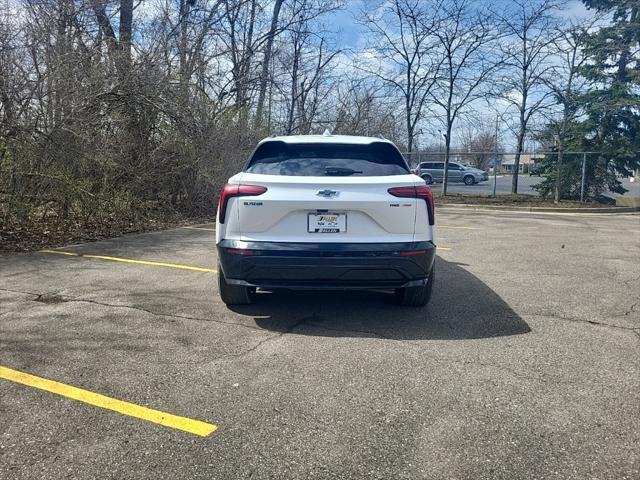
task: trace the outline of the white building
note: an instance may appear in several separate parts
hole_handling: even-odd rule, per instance
[[[531,166],[537,162],[544,160],[544,154],[538,154],[522,153],[520,156],[519,169],[519,173],[528,173]],[[502,156],[501,171],[505,173],[512,173],[514,168],[515,160],[515,154],[506,154]]]

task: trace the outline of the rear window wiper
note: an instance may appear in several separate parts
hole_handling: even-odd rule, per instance
[[[356,170],[346,167],[342,167],[327,166],[325,169],[325,175],[330,176],[347,176],[357,174],[362,174],[362,171]]]

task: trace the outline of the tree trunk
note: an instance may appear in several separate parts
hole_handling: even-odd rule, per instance
[[[405,97],[406,109],[406,115],[407,137],[408,137],[407,142],[408,153],[411,154],[413,147],[413,143],[414,129],[412,124],[411,117],[410,103],[408,95]],[[369,119],[366,120],[369,122]]]
[[[298,93],[297,92],[298,71],[299,65],[299,57],[300,53],[296,44],[294,47],[294,54],[292,70],[291,97],[291,101],[289,107],[288,117],[287,124],[287,134],[290,135],[293,133],[294,114],[295,111],[296,103]]]
[[[447,196],[448,173],[448,169],[450,154],[450,144],[452,125],[452,121],[448,120],[446,135],[445,140],[445,153],[444,164],[443,179],[442,196]]]
[[[263,121],[263,113],[269,75],[269,70],[275,34],[278,26],[279,15],[283,0],[275,0],[270,28],[265,48],[260,79],[259,92],[257,104],[255,124],[256,128],[261,128]]]
[[[250,81],[249,77],[254,53],[253,50],[253,37],[255,25],[256,12],[257,4],[257,0],[251,0],[250,21],[245,46],[242,57],[243,61],[242,64],[243,104],[241,114],[241,126],[245,132],[247,129],[248,123],[249,97],[248,92]]]
[[[179,52],[178,51],[179,63],[179,82],[180,100],[186,104],[188,97],[188,84],[187,61],[187,45],[188,39],[187,37],[188,31],[189,4],[188,0],[180,0],[179,9],[179,16],[180,36],[178,44]]]
[[[454,88],[454,80],[451,76],[452,69],[451,60],[451,56],[449,56],[449,75],[448,96],[446,108],[446,122],[445,145],[445,153],[443,177],[442,197],[447,196],[448,178],[448,170],[450,151],[451,132],[453,124],[455,118],[452,114],[452,107]]]
[[[563,158],[564,143],[561,139],[559,143],[558,153],[557,166],[555,188],[554,203],[560,203],[561,178],[561,170]]]
[[[121,0],[119,27],[119,53],[121,68],[121,76],[127,75],[131,62],[131,50],[132,30],[133,8],[133,0]]]
[[[96,18],[98,24],[106,42],[108,51],[112,55],[118,48],[118,42],[117,40],[109,18],[106,13],[104,5],[100,0],[92,0],[91,2]]]
[[[526,131],[526,124],[524,118],[524,113],[525,112],[521,111],[520,129],[518,133],[517,140],[517,146],[513,169],[512,176],[512,187],[511,194],[518,194],[518,179],[520,160],[524,142],[524,138]]]
[[[133,0],[121,0],[120,5],[119,32],[119,39],[116,39],[115,33],[105,9],[104,3],[99,0],[92,0],[91,4],[95,14],[97,22],[104,37],[107,43],[108,49],[119,75],[121,78],[128,73],[131,63],[132,24],[133,16]]]

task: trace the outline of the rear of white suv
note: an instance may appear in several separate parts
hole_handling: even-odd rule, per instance
[[[219,290],[223,301],[228,304],[248,304],[256,288],[325,289],[394,289],[399,302],[406,305],[424,305],[430,300],[433,283],[433,268],[435,253],[435,212],[432,193],[421,178],[411,173],[403,157],[391,142],[380,138],[322,135],[271,137],[260,142],[242,172],[230,178],[221,195],[218,210],[216,236],[219,264]]]

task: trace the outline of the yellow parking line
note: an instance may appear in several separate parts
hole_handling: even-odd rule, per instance
[[[474,230],[478,230],[480,229],[475,227],[457,226],[441,225],[437,225],[437,228],[452,229]]]
[[[452,247],[446,246],[437,246],[437,250],[448,251],[452,250]]]
[[[203,437],[210,435],[217,429],[216,425],[200,421],[178,416],[119,400],[79,388],[0,366],[0,378],[42,390],[98,407],[117,412],[122,414],[183,431]]]
[[[104,260],[143,265],[165,267],[202,272],[217,272],[217,270],[209,268],[177,264],[172,263],[149,261],[139,260],[117,257],[98,255],[85,254],[65,251],[43,249],[45,250],[39,250],[40,253],[46,253],[86,258]]]
[[[41,253],[53,253],[61,255],[72,256],[79,256],[79,254],[72,252],[60,251],[43,249],[43,250],[38,251]]]
[[[186,229],[199,230],[215,232],[215,228],[210,228],[191,226],[184,226],[180,228]]]
[[[81,256],[80,254],[73,252],[46,249],[42,249],[37,252],[42,253],[48,253],[61,255],[72,256]]]

